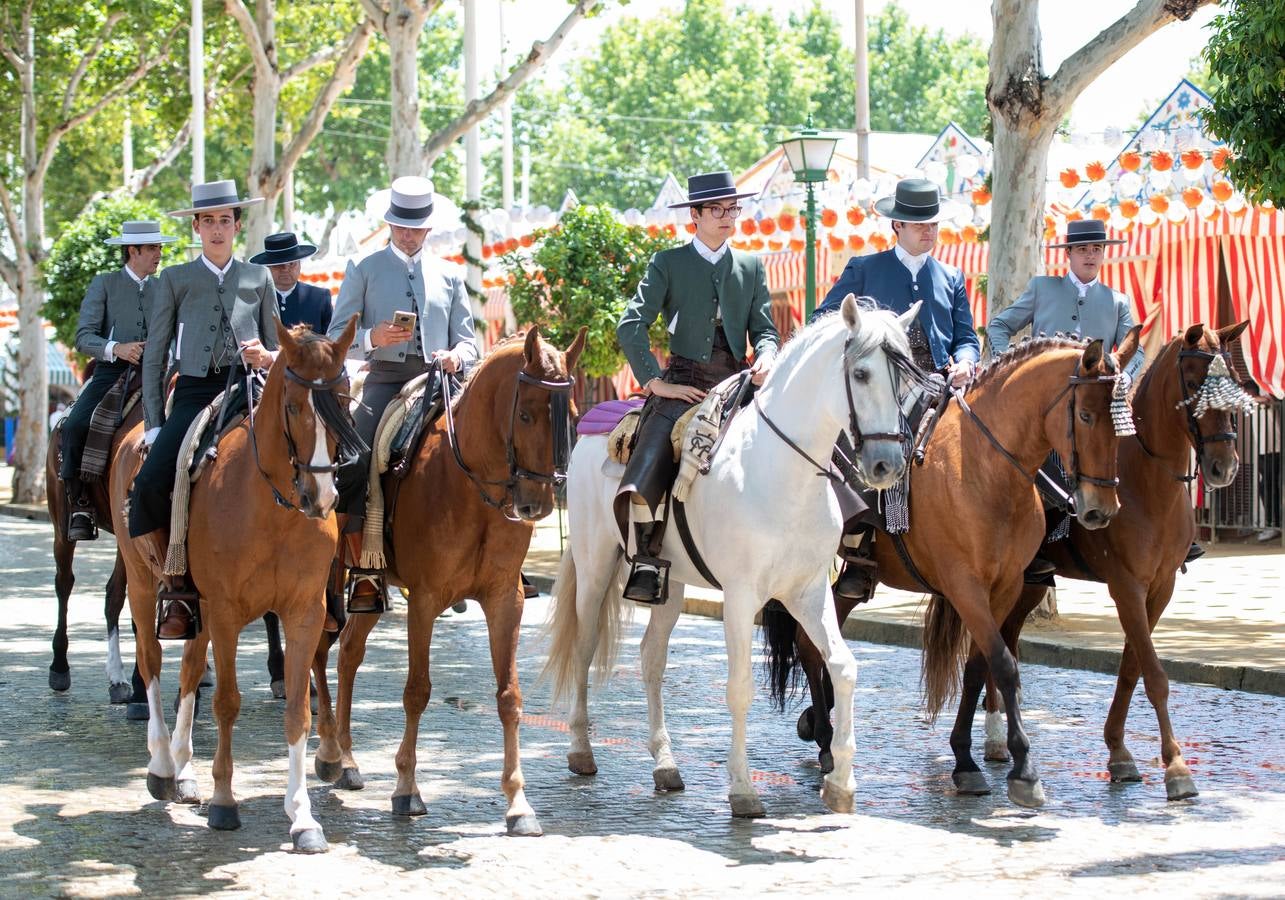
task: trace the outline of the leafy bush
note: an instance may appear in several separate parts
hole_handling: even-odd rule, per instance
[[[43,267],[48,298],[41,312],[54,326],[58,340],[69,347],[73,347],[81,303],[93,278],[98,274],[121,268],[122,262],[121,247],[104,245],[106,239],[120,234],[121,224],[129,220],[158,220],[162,232],[180,237],[180,241],[163,247],[161,267],[183,261],[188,230],[186,222],[170,218],[154,204],[132,198],[122,199],[105,198],[97,202],[62,231]]]
[[[653,254],[678,243],[663,231],[653,237],[646,228],[621,224],[607,207],[581,206],[566,212],[556,227],[536,230],[530,258],[519,249],[503,255],[500,263],[510,275],[509,299],[519,324],[537,324],[558,347],[567,347],[582,326],[589,328],[580,365],[588,377],[612,376],[626,364],[614,332],[629,298],[633,296]],[[652,348],[666,348],[668,334],[659,319],[651,329]]]

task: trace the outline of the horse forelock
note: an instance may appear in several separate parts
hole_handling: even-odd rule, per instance
[[[336,368],[336,363],[342,365],[344,352],[324,335],[315,333],[305,324],[297,324],[288,330],[293,345],[283,345],[282,350],[291,362],[291,368],[301,377],[318,379],[329,377],[328,373]]]

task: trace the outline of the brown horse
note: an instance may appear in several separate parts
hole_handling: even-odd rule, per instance
[[[47,504],[54,535],[55,590],[58,603],[57,623],[52,643],[54,657],[49,670],[49,687],[61,693],[70,689],[71,676],[67,655],[68,644],[67,619],[70,598],[75,582],[73,567],[76,542],[66,539],[69,505],[64,483],[59,477],[63,431],[60,423],[51,434],[46,457],[46,488]],[[125,704],[131,699],[132,687],[124,672],[120,650],[119,617],[125,602],[125,573],[123,560],[118,549],[113,570],[105,588],[105,614],[107,626],[109,697],[113,704]],[[103,477],[85,486],[102,530],[114,532],[111,520],[107,478]],[[120,443],[125,434],[142,421],[142,402],[135,402],[112,438],[111,458],[115,457]]]
[[[1173,594],[1176,576],[1196,531],[1189,491],[1189,460],[1192,449],[1207,486],[1218,488],[1232,483],[1239,467],[1233,415],[1244,401],[1235,395],[1194,410],[1217,359],[1227,366],[1227,346],[1246,329],[1248,321],[1214,331],[1198,323],[1168,343],[1141,380],[1132,401],[1138,434],[1121,441],[1119,454],[1121,511],[1106,529],[1087,530],[1073,523],[1069,537],[1045,545],[1039,554],[1056,565],[1059,576],[1106,582],[1126,638],[1115,693],[1103,733],[1109,752],[1108,770],[1112,782],[1140,782],[1142,777],[1124,741],[1124,724],[1140,674],[1158,721],[1167,795],[1170,800],[1186,799],[1198,793],[1174,733],[1167,706],[1169,682],[1150,636]],[[1015,654],[1024,619],[1046,594],[1043,585],[1029,585],[1002,627],[1007,647]],[[985,759],[1007,761],[1008,751],[999,737],[1001,708],[998,695],[988,681]]]
[[[427,813],[415,780],[418,723],[430,697],[430,648],[434,621],[441,612],[465,597],[479,601],[486,619],[497,690],[497,706],[504,733],[504,759],[501,785],[507,799],[506,824],[509,834],[539,835],[539,822],[525,798],[518,737],[522,701],[515,660],[524,600],[520,571],[537,521],[554,509],[553,485],[563,476],[569,452],[571,376],[584,345],[584,328],[564,354],[546,343],[535,328],[496,347],[474,371],[454,405],[454,412],[432,424],[400,489],[385,532],[390,535],[389,581],[408,589],[408,672],[403,697],[406,730],[396,758],[398,781],[391,801],[394,815],[415,816]],[[378,615],[350,615],[339,642],[337,718],[331,713],[329,691],[325,679],[326,647],[319,647],[313,670],[318,689],[318,729],[320,745],[314,762],[318,776],[342,788],[359,789],[364,785],[351,752],[351,708],[354,679]]]
[[[1022,806],[1043,804],[1044,793],[1032,761],[1018,703],[1020,684],[1017,664],[998,629],[1020,596],[1024,568],[1037,551],[1044,528],[1043,507],[1033,478],[1051,450],[1070,462],[1076,515],[1087,528],[1102,528],[1119,509],[1114,487],[1118,439],[1110,410],[1117,377],[1137,349],[1139,328],[1131,330],[1116,356],[1105,352],[1100,339],[1086,345],[1062,337],[1033,339],[993,361],[979,373],[963,404],[952,402],[944,412],[928,446],[924,465],[910,469],[910,528],[899,551],[894,538],[883,536],[873,546],[879,580],[898,588],[932,593],[925,623],[923,677],[926,709],[934,717],[959,686],[959,660],[969,634],[982,653],[964,669],[964,697],[983,681],[989,665],[1010,710],[1008,740],[1014,763],[1008,777],[1009,799]],[[812,712],[799,720],[801,737],[807,724],[820,745],[824,769],[831,735],[820,654],[793,621],[778,613],[764,619],[770,647],[779,648],[792,637],[798,646],[798,660],[779,652],[770,653],[772,683],[780,701],[793,666],[802,663],[813,696]],[[969,731],[956,726],[950,740],[957,759],[952,779],[961,794],[989,793],[989,786],[970,754]],[[835,597],[839,622],[847,618],[854,603]]]
[[[334,515],[336,446],[351,454],[362,444],[336,394],[346,388],[343,360],[355,332],[356,317],[334,343],[299,326],[290,331],[276,324],[281,350],[271,367],[254,414],[219,441],[217,456],[191,491],[188,542],[189,573],[201,597],[202,629],[185,647],[180,675],[180,700],[172,743],[166,728],[159,690],[161,649],[155,635],[156,587],[161,573],[155,540],[127,538],[126,490],[142,462],[137,430],[124,442],[112,468],[112,510],[128,575],[130,605],[137,629],[137,659],[150,704],[148,788],[155,799],[200,802],[192,767],[191,732],[197,686],[202,673],[208,644],[213,640],[217,682],[213,703],[219,741],[213,767],[215,786],[209,807],[209,827],[233,830],[241,825],[232,789],[232,728],[241,706],[235,670],[238,635],[246,624],[273,609],[286,629],[286,731],[290,778],[284,802],[296,850],[315,853],[327,849],[323,833],[311,812],[306,787],[306,743],[310,727],[308,668],[320,638],[325,614],[325,585],[338,534]]]

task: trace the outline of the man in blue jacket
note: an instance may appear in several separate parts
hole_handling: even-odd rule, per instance
[[[274,284],[278,314],[283,324],[288,327],[306,323],[316,334],[325,335],[332,319],[333,308],[330,293],[324,289],[299,281],[302,261],[314,255],[318,251],[314,245],[300,243],[296,235],[288,231],[267,236],[264,241],[264,251],[250,258],[249,263],[267,267]]]
[[[950,205],[943,202],[936,184],[923,178],[899,181],[893,196],[877,200],[874,210],[891,220],[898,241],[891,250],[852,258],[814,315],[836,311],[847,293],[874,298],[880,307],[903,313],[922,300],[922,306],[908,333],[913,360],[922,370],[943,372],[952,386],[965,387],[971,380],[980,355],[980,344],[974,325],[961,271],[936,260],[930,255],[937,241],[939,222],[954,215]],[[864,565],[865,534],[844,529],[845,564],[833,588],[837,596],[859,600],[867,599],[871,588],[868,565]]]

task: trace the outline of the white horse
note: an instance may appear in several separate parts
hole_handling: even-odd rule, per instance
[[[905,331],[919,305],[898,319],[892,312],[861,309],[849,294],[838,315],[824,316],[786,344],[757,397],[756,409],[746,409],[733,420],[708,474],[697,478],[685,507],[695,546],[724,591],[724,621],[729,669],[726,698],[733,717],[729,799],[734,817],[761,817],[765,811],[750,778],[746,753],[746,715],[752,693],[751,648],[755,615],[770,598],[781,601],[823,652],[835,691],[834,770],[825,777],[820,797],[833,812],[852,812],[854,794],[852,709],[857,663],[843,639],[830,596],[828,573],[843,527],[837,499],[817,466],[827,466],[841,430],[850,429],[861,475],[871,487],[888,488],[904,474],[897,377],[885,349],[892,348],[905,358],[909,353]],[[569,769],[588,776],[597,772],[588,733],[588,674],[596,654],[598,681],[611,673],[619,638],[623,601],[624,552],[612,504],[623,467],[608,460],[605,436],[582,437],[572,453],[568,475],[569,540],[554,589],[550,656],[544,672],[553,678],[555,699],[571,693]],[[665,533],[662,556],[672,562],[669,602],[654,608],[641,647],[641,669],[647,693],[653,776],[657,791],[681,790],[684,786],[673,757],[660,694],[670,635],[682,608],[683,584],[709,585],[684,549],[675,523]]]

